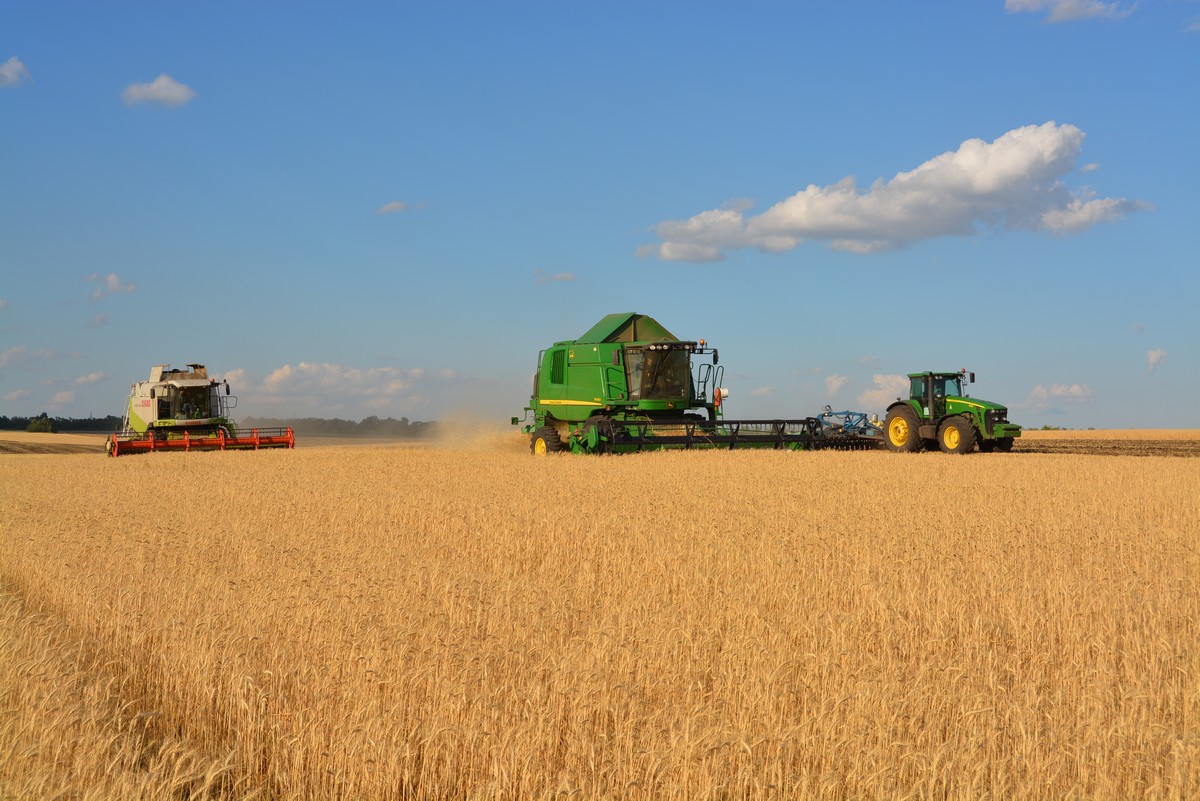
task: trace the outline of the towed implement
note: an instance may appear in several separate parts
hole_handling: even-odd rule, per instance
[[[106,450],[111,456],[160,450],[221,450],[295,447],[295,437],[292,428],[267,428],[237,429],[231,421],[229,411],[236,406],[237,397],[232,395],[228,381],[219,382],[209,377],[203,364],[188,364],[186,369],[171,369],[169,363],[153,367],[148,381],[132,383],[121,432],[110,435],[106,442]]]
[[[557,342],[540,353],[531,398],[523,418],[511,418],[528,435],[534,455],[565,451],[580,453],[615,453],[667,448],[704,448],[847,449],[873,445],[881,439],[849,434],[828,437],[818,417],[771,420],[725,420],[724,406],[730,392],[722,386],[723,373],[717,350],[703,341],[681,341],[651,317],[635,313],[608,314],[578,339]]]

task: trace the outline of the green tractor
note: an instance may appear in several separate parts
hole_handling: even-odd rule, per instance
[[[726,420],[722,413],[729,391],[722,386],[723,368],[718,365],[719,354],[704,341],[681,341],[650,316],[634,313],[609,314],[577,339],[560,341],[540,352],[531,398],[523,418],[511,418],[531,439],[531,449],[535,455],[564,451],[579,453],[614,453],[666,448],[719,448],[766,447],[792,449],[874,447],[875,443],[853,437],[825,437],[820,420],[811,417],[791,420]]]
[[[947,453],[971,453],[977,445],[982,452],[1012,451],[1015,438],[1021,435],[1021,427],[1008,421],[1006,407],[993,402],[971,398],[965,394],[965,385],[975,381],[975,374],[962,370],[958,372],[926,372],[909,374],[910,391],[908,400],[899,399],[888,407],[884,428],[884,442],[889,449],[899,452],[940,449]]]

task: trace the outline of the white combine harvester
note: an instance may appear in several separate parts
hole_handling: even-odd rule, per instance
[[[122,432],[111,435],[106,442],[106,450],[112,457],[126,453],[173,449],[189,451],[196,450],[255,449],[277,447],[293,448],[296,441],[292,428],[236,429],[228,414],[237,404],[227,381],[218,382],[208,376],[205,365],[194,363],[184,369],[171,369],[169,364],[158,365],[151,369],[149,380],[133,383],[125,413]]]

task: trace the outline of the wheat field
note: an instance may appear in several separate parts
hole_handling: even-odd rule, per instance
[[[954,457],[939,454],[707,452],[532,459],[520,442],[499,447],[333,447],[250,453],[4,456],[0,470],[0,799],[857,799],[1196,798],[1200,792],[1200,459],[1012,453]]]

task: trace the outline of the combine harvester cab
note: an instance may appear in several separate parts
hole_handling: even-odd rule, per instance
[[[236,406],[237,398],[231,395],[228,381],[219,382],[209,377],[203,364],[189,364],[186,369],[171,369],[169,363],[153,367],[148,381],[132,383],[124,418],[123,430],[110,436],[106,442],[106,450],[111,456],[160,450],[214,450],[295,447],[295,438],[292,428],[236,429],[229,418],[229,411]]]
[[[957,372],[926,372],[909,374],[910,386],[909,398],[897,400],[888,407],[884,428],[884,440],[889,449],[899,452],[910,452],[939,449],[947,453],[969,454],[978,446],[981,452],[1012,451],[1015,439],[1021,435],[1021,426],[1008,421],[1008,408],[1000,404],[967,396],[966,386],[975,381],[975,374],[964,369]]]
[[[706,341],[681,341],[651,317],[635,313],[609,314],[578,339],[557,342],[540,353],[531,399],[523,418],[511,418],[529,436],[534,455],[568,450],[577,453],[613,453],[668,448],[760,448],[797,449],[859,446],[859,437],[826,438],[819,420],[813,417],[773,420],[726,420],[722,414],[729,391],[721,386],[723,375],[717,350],[708,347]]]

